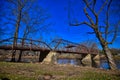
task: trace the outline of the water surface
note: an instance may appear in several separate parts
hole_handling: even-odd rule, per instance
[[[77,61],[75,60],[77,59],[67,59],[63,58],[65,59],[59,59],[56,61],[60,64],[67,64],[78,65]],[[99,68],[108,69],[110,69],[109,65],[107,61],[108,60],[102,60],[101,59]],[[116,60],[118,61],[115,61],[118,69],[120,69],[120,60]]]

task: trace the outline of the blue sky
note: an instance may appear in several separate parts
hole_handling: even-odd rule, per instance
[[[81,42],[80,43],[87,41],[94,41],[99,45],[100,45],[98,40],[97,39],[94,34],[87,34],[87,32],[91,32],[92,30],[92,29],[85,25],[77,26],[78,27],[74,26],[69,26],[68,10],[69,8],[68,9],[69,3],[68,5],[68,0],[41,0],[40,4],[45,8],[47,8],[49,13],[51,14],[51,20],[54,25],[50,28],[52,29],[56,32],[51,33],[54,34],[64,39],[74,42],[79,42],[77,43]],[[77,15],[72,17],[73,16],[70,16],[74,19],[75,18],[79,19],[77,20],[80,21],[80,22],[85,20],[86,22],[87,20],[83,12],[83,8],[81,7],[84,7],[83,3],[78,0],[70,0],[71,2],[71,4],[69,4],[73,7],[74,5],[74,9],[72,14],[75,15]],[[114,43],[115,44],[110,45],[110,47],[120,48],[120,36],[118,36]],[[102,18],[104,18],[104,15],[102,15]],[[100,6],[100,3],[97,4]]]
[[[42,34],[47,41],[48,38],[49,42],[51,37],[54,38],[56,37],[65,39],[66,40],[73,41],[71,42],[81,43],[87,41],[92,41],[96,42],[99,46],[100,47],[99,41],[97,39],[94,34],[87,34],[87,32],[91,32],[92,30],[92,29],[85,25],[78,26],[74,27],[76,26],[69,26],[69,21],[74,20],[74,18],[78,20],[80,22],[85,20],[86,22],[87,20],[87,19],[84,14],[83,11],[84,4],[80,1],[82,0],[70,0],[71,2],[70,7],[71,5],[71,12],[72,12],[71,14],[76,16],[71,16],[72,19],[70,20],[68,16],[69,8],[69,3],[68,5],[69,0],[38,0],[38,4],[42,6],[47,12],[51,17],[49,18],[49,22],[53,24],[49,26],[49,31],[48,31],[49,33]],[[120,36],[118,36],[115,42],[113,43],[115,44],[110,45],[110,47],[119,48],[120,48]],[[102,14],[102,20],[104,16]]]
[[[51,17],[51,21],[53,24],[51,28],[52,29],[56,32],[52,32],[54,33],[60,37],[62,37],[62,38],[70,40],[76,42],[82,42],[80,41],[85,39],[80,36],[87,36],[89,35],[85,32],[87,32],[91,31],[91,28],[87,27],[85,27],[85,25],[80,26],[82,27],[77,27],[69,26],[68,11],[68,0],[60,1],[62,0],[42,0],[41,3],[43,7],[47,8],[48,12],[49,14],[50,12]]]

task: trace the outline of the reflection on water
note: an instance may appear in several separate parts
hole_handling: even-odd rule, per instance
[[[76,59],[69,59],[63,58],[65,59],[59,59],[56,61],[60,64],[68,64],[77,65],[81,65],[83,64],[79,64]],[[98,67],[105,69],[109,69],[110,68],[108,63],[107,60],[101,60],[100,62],[100,66]],[[38,62],[38,60],[36,59],[27,59],[29,58],[25,59],[25,58],[20,61],[25,62],[29,62],[27,63],[32,62]],[[116,60],[118,61],[115,61],[118,69],[120,69],[120,60]],[[6,61],[10,61],[10,59],[6,59]]]
[[[101,60],[100,68],[109,69],[110,68],[108,63],[107,60]],[[115,61],[117,68],[120,69],[120,60],[116,60],[118,61]]]
[[[60,64],[68,64],[77,65],[77,63],[75,59],[59,59],[56,61]]]
[[[60,64],[68,64],[77,65],[78,64],[76,60],[77,59],[59,59],[56,61]],[[110,68],[108,63],[107,60],[101,60],[100,63],[100,68],[107,69],[109,69]],[[120,69],[120,61],[118,61],[120,60],[116,61],[117,68]]]
[[[117,68],[120,69],[120,60],[118,60],[117,62],[116,60]]]
[[[100,63],[100,68],[106,69],[110,69],[110,67],[107,61],[108,60],[101,60]]]

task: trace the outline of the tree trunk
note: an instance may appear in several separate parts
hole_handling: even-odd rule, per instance
[[[13,50],[12,55],[11,62],[15,62],[15,56],[16,50]]]
[[[16,28],[16,31],[14,35],[13,48],[12,56],[11,61],[11,62],[15,62],[15,60],[16,50],[13,49],[17,46],[17,42],[18,30],[18,25]]]
[[[103,49],[108,61],[110,68],[110,69],[115,70],[117,69],[115,62],[113,58],[113,56],[110,50],[107,46],[108,45],[104,46],[103,45]]]
[[[99,28],[94,28],[94,30],[96,34],[96,36],[100,42],[100,44],[101,44],[103,49],[108,61],[110,68],[110,69],[115,70],[117,69],[115,62],[113,58],[113,56],[109,48],[108,49],[108,45],[107,41],[105,41],[98,29]]]
[[[21,62],[22,55],[23,51],[21,49],[20,52],[19,57],[17,62]],[[24,44],[24,38],[23,36],[22,42],[21,46],[22,45],[23,48]]]
[[[23,51],[21,49],[20,52],[19,57],[17,62],[21,62],[21,59]]]
[[[19,12],[17,17],[16,28],[14,35],[13,48],[17,47],[17,42],[19,30],[20,23],[21,17],[22,8],[20,7],[18,7],[18,10]],[[15,61],[15,57],[16,53],[15,55],[16,51],[16,50],[12,53],[12,57],[11,61]]]

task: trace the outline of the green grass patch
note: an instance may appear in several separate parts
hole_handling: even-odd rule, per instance
[[[17,75],[13,74],[15,75],[11,74],[0,74],[0,79],[2,79],[6,78],[12,80],[36,80],[35,77],[26,77],[21,75]]]
[[[62,71],[57,72],[55,71],[47,71],[41,70],[37,70],[35,73],[38,75],[50,74],[53,75],[64,75],[66,74]]]
[[[94,74],[94,72],[91,76],[91,74],[84,74],[84,76],[80,76],[79,78],[79,76],[73,77],[69,77],[62,79],[65,80],[120,80],[120,78],[119,78],[115,76],[111,76],[104,74],[100,75],[98,74]]]
[[[86,75],[81,78],[84,80],[120,80],[120,77],[118,77],[114,75],[110,75],[106,73],[103,73],[99,72],[101,73],[96,72],[92,71],[94,72],[87,71],[89,72],[85,72],[84,75]]]

